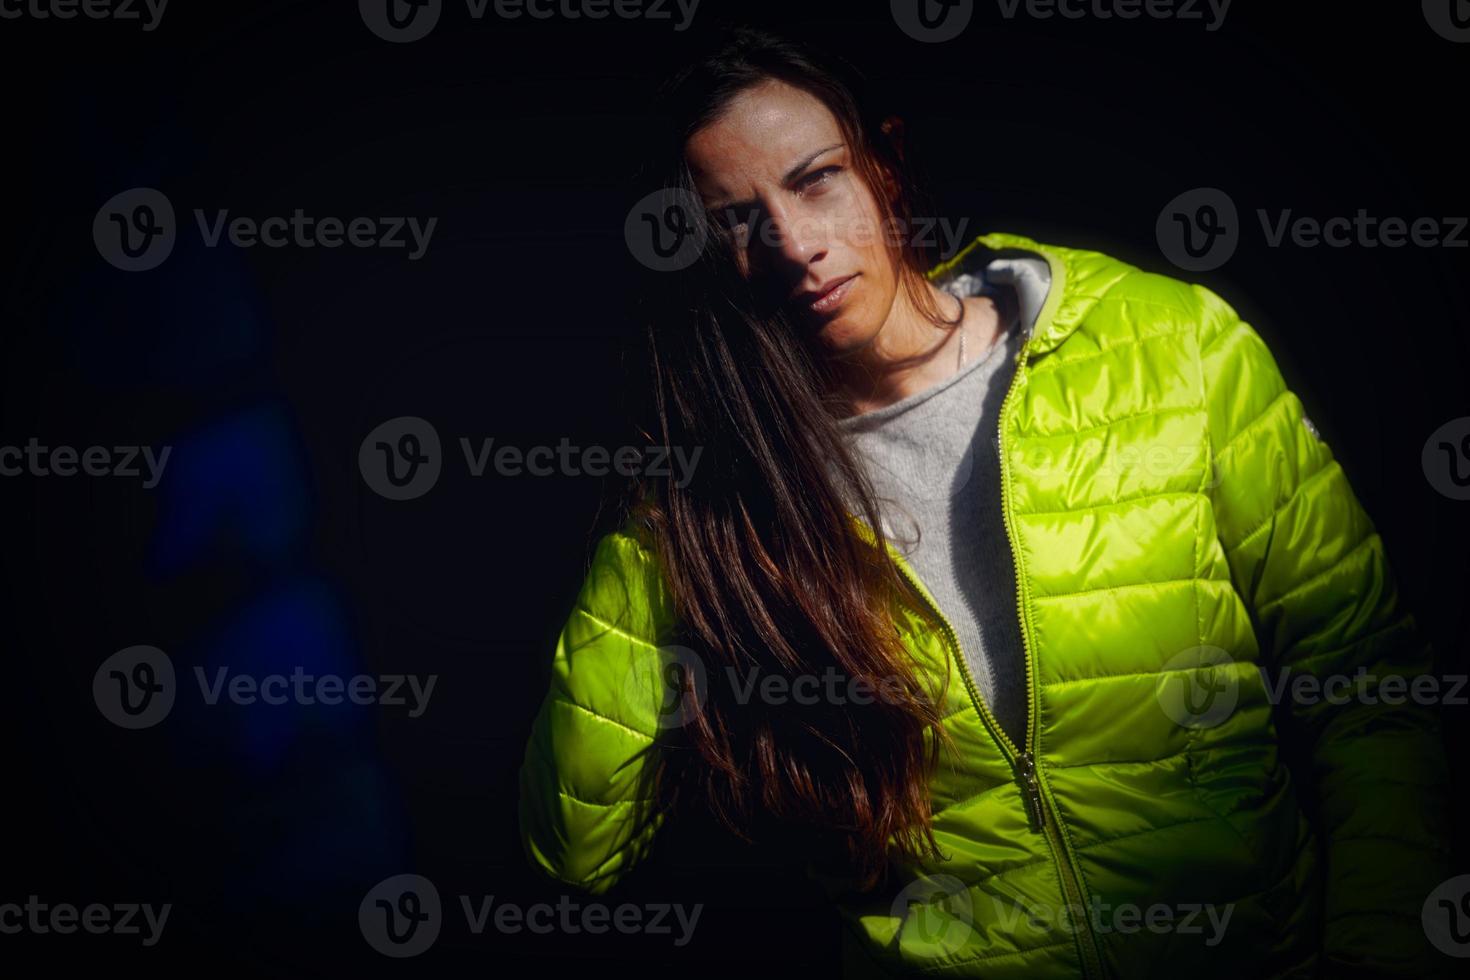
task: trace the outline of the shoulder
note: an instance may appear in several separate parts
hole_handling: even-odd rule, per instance
[[[1197,321],[1202,317],[1218,315],[1226,304],[1222,298],[1201,284],[1184,279],[1141,257],[1122,258],[1113,254],[1095,250],[1062,248],[1057,251],[1063,255],[1068,267],[1067,298],[1075,302],[1092,303],[1088,313],[1136,320]]]
[[[1112,251],[1039,243],[1032,243],[1054,268],[1053,289],[1059,289],[1051,323],[1042,327],[1052,331],[1051,346],[1065,346],[1072,355],[1105,350],[1117,344],[1143,345],[1168,338],[1191,345],[1206,346],[1222,333],[1240,324],[1240,316],[1224,297],[1200,283],[1189,281],[1162,267],[1164,261],[1156,257],[1124,255]]]
[[[620,530],[603,535],[596,543],[578,601],[581,608],[606,624],[653,644],[663,642],[667,631],[674,619],[673,602],[651,534],[643,525],[630,522]]]
[[[1063,322],[1062,335],[1055,343],[1055,367],[1077,366],[1092,371],[1097,364],[1157,388],[1158,398],[1167,399],[1166,390],[1180,387],[1180,398],[1191,388],[1213,405],[1213,422],[1221,431],[1240,428],[1241,418],[1253,418],[1281,399],[1288,389],[1272,352],[1258,332],[1223,295],[1206,286],[1099,251],[1041,245],[1065,262],[1067,280],[1056,317]]]

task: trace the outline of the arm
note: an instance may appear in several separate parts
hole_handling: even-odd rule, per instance
[[[519,815],[522,844],[530,861],[556,880],[598,894],[606,891],[644,856],[662,820],[650,803],[659,704],[648,680],[659,677],[657,641],[673,617],[652,555],[626,534],[612,534],[600,540],[589,571],[554,651],[550,686],[534,720],[519,777]]]
[[[1410,614],[1401,606],[1382,541],[1330,450],[1305,420],[1299,399],[1287,389],[1273,358],[1259,336],[1218,295],[1196,285],[1201,307],[1199,342],[1216,476],[1211,494],[1219,534],[1235,585],[1250,611],[1265,667],[1271,672],[1352,678],[1352,686],[1339,696],[1288,701],[1277,717],[1282,742],[1295,742],[1310,761],[1311,784],[1301,787],[1304,799],[1315,805],[1326,850],[1325,954],[1329,971],[1357,970],[1385,976],[1425,976],[1448,965],[1426,941],[1419,916],[1427,895],[1448,876],[1447,772],[1435,705],[1414,702],[1412,678],[1431,672],[1432,658]],[[1387,678],[1391,702],[1379,692]]]

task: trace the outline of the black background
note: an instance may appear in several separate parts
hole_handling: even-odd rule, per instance
[[[1450,675],[1465,672],[1469,506],[1436,493],[1419,463],[1424,440],[1442,423],[1467,414],[1470,249],[1268,247],[1254,212],[1444,218],[1470,214],[1462,142],[1469,47],[1436,36],[1413,3],[1360,8],[1238,0],[1217,32],[1198,21],[1006,20],[990,2],[956,41],[921,45],[896,28],[886,3],[787,3],[778,19],[749,4],[704,0],[688,32],[665,21],[473,20],[454,2],[428,39],[394,46],[369,33],[352,2],[175,3],[154,32],[118,22],[0,20],[0,75],[10,190],[0,241],[4,445],[173,445],[169,471],[154,491],[122,478],[1,477],[8,719],[0,901],[174,903],[163,941],[151,950],[124,936],[0,936],[0,958],[284,976],[556,966],[602,970],[608,957],[739,975],[770,966],[834,976],[838,924],[803,880],[696,827],[675,835],[627,883],[623,900],[705,902],[693,943],[676,949],[667,937],[467,934],[456,895],[523,903],[558,896],[530,873],[516,837],[516,775],[555,639],[580,581],[605,485],[593,477],[470,477],[457,453],[459,436],[511,444],[624,445],[631,258],[623,238],[624,215],[643,192],[644,108],[655,86],[723,18],[767,25],[825,44],[861,65],[907,120],[911,149],[942,215],[969,221],[965,241],[990,230],[1099,250],[1213,287],[1261,331],[1382,532],[1402,587]],[[103,720],[91,698],[92,673],[111,652],[137,643],[166,649],[177,664],[326,665],[341,672],[438,674],[430,709],[417,719],[389,709],[179,711],[154,729],[126,732]],[[194,207],[240,215],[435,216],[439,223],[423,260],[390,250],[199,247]],[[411,963],[379,958],[356,931],[357,902],[373,883],[406,870],[429,876],[452,909],[436,948]],[[1193,275],[1170,267],[1153,237],[1158,212],[1177,193],[1203,185],[1227,190],[1245,219],[1242,247],[1222,269]],[[137,185],[162,189],[180,214],[180,245],[160,269],[130,275],[104,263],[91,240],[92,217],[111,195]],[[358,445],[376,424],[403,414],[430,419],[446,443],[445,475],[426,497],[395,503],[371,493],[357,471]],[[1447,712],[1447,741],[1465,744],[1466,710]]]

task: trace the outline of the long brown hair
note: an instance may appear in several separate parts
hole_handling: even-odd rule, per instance
[[[657,790],[665,806],[698,803],[747,842],[764,826],[865,891],[882,881],[893,849],[906,859],[939,853],[932,829],[928,778],[939,758],[943,691],[925,690],[918,667],[895,627],[892,603],[912,590],[888,555],[873,491],[840,429],[829,369],[806,345],[782,310],[768,307],[736,273],[730,239],[712,233],[699,260],[682,272],[656,274],[646,293],[650,443],[702,451],[691,480],[637,478],[625,510],[655,548],[679,618],[677,642],[696,652],[704,668],[703,690],[685,690],[679,741],[662,753]],[[674,76],[661,93],[670,171],[661,180],[698,200],[682,151],[690,135],[717,118],[737,95],[762,82],[780,79],[821,99],[841,124],[859,171],[895,229],[911,228],[916,191],[892,119],[879,118],[859,95],[863,79],[843,61],[754,29],[735,28],[708,54]],[[765,704],[758,698],[736,698],[729,672],[748,677],[830,675],[888,693],[867,703]],[[884,236],[903,285],[915,306],[939,326],[949,326],[923,282],[930,258],[911,235]]]

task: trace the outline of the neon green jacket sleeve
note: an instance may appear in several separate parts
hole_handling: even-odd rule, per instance
[[[599,541],[592,564],[553,652],[550,685],[534,720],[520,772],[519,821],[523,846],[530,861],[558,881],[598,894],[606,891],[644,856],[662,820],[651,805],[651,776],[659,724],[657,699],[647,695],[650,676],[657,676],[658,638],[671,619],[667,598],[652,555],[627,534],[612,534]]]
[[[1245,598],[1259,638],[1268,684],[1282,692],[1275,714],[1283,741],[1297,740],[1311,764],[1302,795],[1315,804],[1325,845],[1326,874],[1324,951],[1331,969],[1352,967],[1384,975],[1427,976],[1447,965],[1425,945],[1419,910],[1428,894],[1448,875],[1447,773],[1433,696],[1415,699],[1411,691],[1430,692],[1431,654],[1399,600],[1381,538],[1354,493],[1341,466],[1304,414],[1302,404],[1288,388],[1262,339],[1216,294],[1197,286],[1205,309],[1200,338],[1215,475],[1212,493],[1218,531],[1237,591]]]

